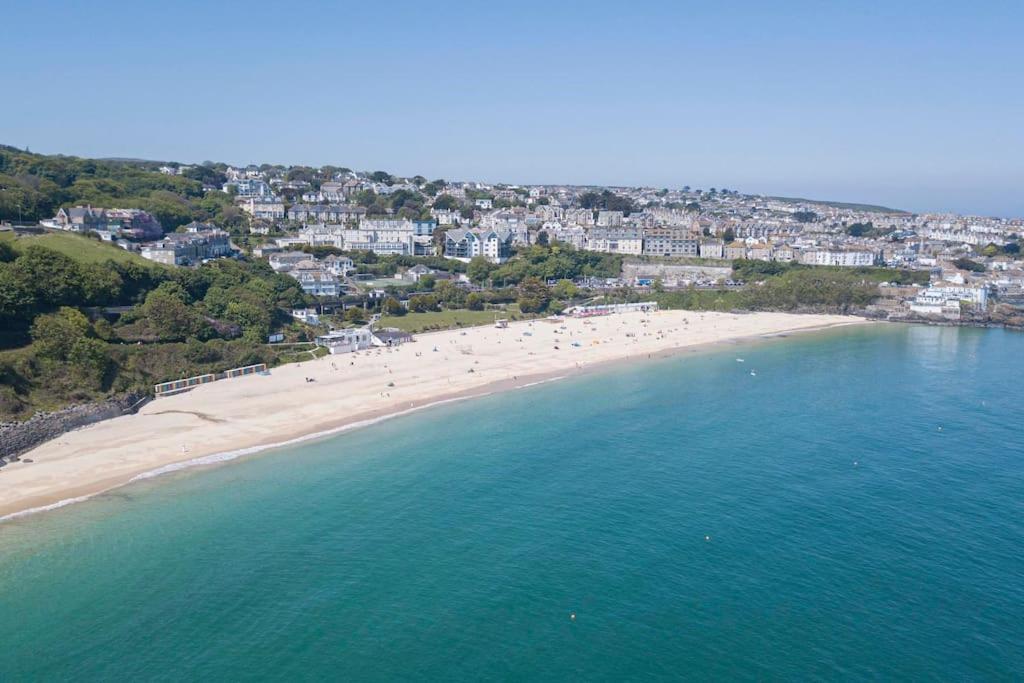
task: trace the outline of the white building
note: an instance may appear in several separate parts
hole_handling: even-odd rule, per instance
[[[315,309],[309,308],[304,308],[302,309],[293,309],[291,312],[291,316],[298,321],[311,325],[319,325],[320,321],[319,315]]]
[[[233,188],[238,198],[248,198],[252,197],[263,198],[269,198],[273,196],[272,188],[264,181],[258,178],[242,178],[225,183],[222,187],[223,192],[230,193]]]
[[[642,253],[643,240],[640,231],[635,228],[595,228],[590,230],[587,236],[586,250],[617,254],[638,255]]]
[[[336,330],[316,338],[317,346],[327,348],[331,355],[351,352],[370,348],[373,344],[373,335],[369,328],[352,328],[348,329]]]
[[[988,289],[984,286],[976,286],[947,282],[941,282],[921,291],[909,305],[911,311],[924,315],[937,315],[951,319],[959,319],[961,312],[961,303],[965,303],[979,310],[983,310],[987,307],[988,299]]]
[[[341,293],[341,283],[337,276],[324,270],[312,262],[303,262],[287,273],[298,281],[304,292],[316,296],[326,296],[335,297]]]
[[[875,265],[878,255],[872,251],[848,250],[809,250],[801,253],[799,259],[800,263],[808,265],[854,267],[869,267]]]
[[[260,199],[251,196],[247,201],[240,201],[240,208],[254,218],[268,220],[283,220],[285,217],[285,205],[281,200],[271,197]]]
[[[511,256],[514,239],[514,234],[509,231],[485,230],[478,229],[468,230],[457,229],[446,231],[445,238],[444,255],[448,258],[465,261],[481,256],[494,263],[501,263],[505,261]]]

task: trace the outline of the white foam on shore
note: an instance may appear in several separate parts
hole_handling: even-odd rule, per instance
[[[383,421],[417,412],[425,409],[475,398],[491,395],[493,390],[469,395],[438,400],[379,416],[346,424],[338,427],[309,434],[279,442],[212,454],[166,465],[134,476],[128,483],[152,478],[189,468],[225,462],[266,450],[290,446],[377,424]],[[560,380],[568,376],[562,375],[523,384],[514,388],[522,389]]]
[[[69,505],[85,501],[97,494],[88,495],[65,499],[47,505],[27,509],[8,514],[0,517],[0,523],[8,521],[38,513],[54,510]]]
[[[207,455],[163,466],[134,476],[128,483],[152,478],[178,471],[195,467],[226,462],[262,451],[290,446],[373,425],[387,420],[416,412],[424,409],[488,395],[493,392],[483,393],[444,399],[367,419],[350,423],[333,428],[300,436],[289,440]]]
[[[516,387],[518,389],[522,389],[560,380],[564,379],[568,376],[563,375],[539,380],[532,382],[523,384]]]
[[[128,480],[125,484],[141,481],[192,468],[232,461],[238,458],[267,450],[295,445],[304,442],[330,436],[379,423],[389,419],[413,413],[425,409],[489,395],[495,392],[489,391],[439,400],[379,416],[342,425],[338,427],[308,434],[283,441],[206,455],[166,465],[138,474]],[[95,493],[61,500],[51,504],[27,509],[0,516],[0,523],[35,514],[54,510],[73,504],[86,501],[120,486]],[[522,385],[516,388],[524,388],[564,378],[556,377]]]
[[[389,419],[413,413],[424,409],[490,395],[496,392],[487,391],[478,393],[433,401],[399,411],[342,425],[338,427],[308,434],[283,441],[206,455],[166,465],[135,475],[126,484],[149,479],[192,468],[232,461],[241,457],[272,449],[290,446],[373,425]],[[0,523],[31,515],[61,508],[73,504],[86,501],[120,486],[87,495],[64,499],[51,504],[14,512],[0,517]],[[566,375],[542,379],[516,386],[517,390],[565,379]]]

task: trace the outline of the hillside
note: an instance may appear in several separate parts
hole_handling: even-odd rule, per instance
[[[179,176],[160,173],[155,163],[88,159],[58,155],[41,155],[0,145],[0,220],[34,223],[53,216],[58,208],[83,204],[106,208],[114,207],[143,209],[154,215],[168,232],[193,220],[212,221],[226,228],[247,225],[247,216],[233,205],[230,195],[217,191],[204,192],[203,184],[218,186],[224,181],[223,166],[195,166]]]
[[[109,243],[71,233],[49,233],[38,235],[24,235],[16,236],[12,231],[0,232],[0,240],[10,244],[17,252],[21,252],[31,245],[39,245],[60,253],[79,263],[93,263],[98,264],[110,261],[121,264],[136,263],[144,267],[169,268],[160,264],[144,259],[136,253],[127,251]]]
[[[876,213],[899,214],[909,215],[911,213],[903,210],[877,205],[831,201],[825,200],[816,200],[801,198],[770,196],[767,199],[790,203],[796,203],[811,204],[849,210]]]

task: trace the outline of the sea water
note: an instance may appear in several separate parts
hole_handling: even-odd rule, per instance
[[[1024,335],[1007,331],[874,325],[632,362],[566,380],[430,409],[342,435],[241,459],[228,465],[158,477],[81,504],[0,525],[0,680],[469,680],[777,679],[1004,680],[1024,678],[1024,451],[1020,440],[1024,403]]]

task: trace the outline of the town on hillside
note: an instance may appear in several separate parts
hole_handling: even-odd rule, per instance
[[[140,208],[101,208],[88,205],[65,206],[39,224],[45,228],[93,234],[162,264],[184,267],[238,255],[242,249],[296,279],[307,294],[329,299],[362,294],[383,299],[388,293],[380,284],[415,284],[425,276],[473,287],[466,274],[420,264],[408,266],[389,278],[378,278],[350,256],[437,257],[468,264],[476,258],[498,266],[526,246],[555,244],[623,257],[623,269],[613,277],[579,279],[575,284],[591,288],[726,288],[742,284],[731,277],[730,264],[739,260],[847,268],[885,267],[928,274],[916,284],[884,283],[875,311],[889,318],[918,317],[951,320],[987,310],[991,301],[1020,302],[1024,278],[1018,240],[1024,228],[1021,220],[945,214],[915,214],[891,209],[749,195],[725,188],[692,189],[512,185],[405,178],[340,169],[255,165],[205,172],[204,193],[224,194],[245,218],[229,227],[195,220],[166,233],[158,219]],[[195,167],[165,163],[157,171],[170,177],[189,173]]]

